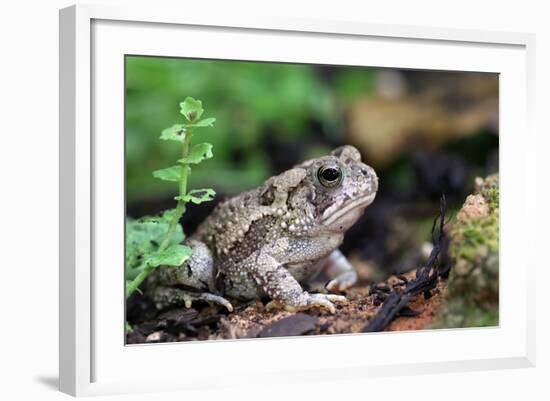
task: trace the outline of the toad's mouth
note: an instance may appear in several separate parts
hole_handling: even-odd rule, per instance
[[[376,196],[376,192],[371,193],[371,194],[359,197],[343,206],[335,205],[327,209],[323,214],[322,221],[321,219],[323,225],[330,225],[340,220],[349,214],[358,209],[363,209],[370,205],[374,200]]]

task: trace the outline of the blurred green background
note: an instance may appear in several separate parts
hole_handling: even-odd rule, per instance
[[[206,110],[205,117],[215,116],[217,121],[214,128],[200,130],[200,140],[213,143],[215,157],[192,171],[191,186],[212,187],[221,192],[231,194],[256,186],[269,176],[281,171],[306,158],[327,153],[330,149],[343,143],[351,143],[359,148],[367,162],[384,173],[397,190],[410,190],[414,183],[415,157],[428,152],[445,152],[463,159],[479,173],[484,173],[490,151],[498,163],[498,104],[498,77],[494,74],[455,73],[351,67],[127,56],[126,61],[126,160],[127,198],[129,203],[164,198],[176,190],[168,183],[154,179],[150,172],[176,161],[178,149],[158,139],[161,130],[183,120],[179,112],[179,104],[187,95],[202,100]]]
[[[177,158],[178,149],[158,139],[161,130],[182,120],[179,110],[179,102],[189,95],[202,101],[206,111],[205,116],[214,116],[217,120],[215,128],[199,130],[200,140],[213,143],[215,157],[193,169],[191,186],[211,186],[225,192],[236,192],[256,186],[273,173],[269,159],[269,149],[264,140],[265,135],[277,135],[277,141],[290,141],[302,139],[311,134],[312,128],[333,137],[336,142],[343,139],[343,124],[341,117],[345,104],[361,93],[367,93],[372,87],[373,74],[369,71],[349,69],[336,72],[330,81],[324,79],[320,71],[313,66],[305,65],[203,60],[194,60],[127,56],[126,61],[126,142],[127,194],[129,203],[143,198],[158,197],[174,191],[174,187],[151,177],[151,171],[165,166]],[[318,144],[307,149],[308,156],[327,152],[329,147]]]

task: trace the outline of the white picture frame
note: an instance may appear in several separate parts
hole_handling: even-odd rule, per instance
[[[245,385],[237,379],[245,372],[249,380],[267,384],[277,377],[279,381],[357,379],[379,376],[535,366],[534,283],[528,278],[534,274],[533,244],[519,232],[533,232],[537,214],[532,201],[534,194],[525,188],[536,188],[535,159],[535,135],[531,128],[534,79],[534,38],[532,34],[382,25],[355,22],[284,19],[255,16],[191,15],[183,9],[173,10],[150,8],[79,5],[60,10],[60,390],[75,396],[132,392],[178,390]],[[500,73],[501,252],[500,327],[492,328],[326,336],[315,337],[132,346],[124,346],[122,274],[124,204],[123,183],[123,58],[124,54],[140,54],[319,63],[494,72]],[[393,353],[391,343],[414,341],[423,352],[413,349]],[[218,358],[232,363],[213,366],[209,362]],[[138,362],[158,368],[139,371]],[[332,52],[320,52],[321,45]],[[182,357],[188,362],[181,367]],[[442,347],[451,342],[453,347]]]

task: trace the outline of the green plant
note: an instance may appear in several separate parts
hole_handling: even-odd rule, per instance
[[[159,161],[176,159],[178,150],[149,133],[163,130],[172,119],[174,106],[182,100],[181,93],[200,93],[200,98],[207,107],[207,113],[217,118],[216,129],[200,131],[201,140],[213,144],[216,157],[194,168],[188,183],[191,187],[208,186],[229,194],[239,193],[259,185],[275,173],[272,156],[269,151],[271,143],[309,143],[306,157],[316,157],[328,151],[328,147],[321,147],[320,132],[338,142],[344,139],[343,112],[350,98],[343,99],[337,87],[341,76],[357,70],[351,67],[327,67],[337,75],[323,75],[323,67],[302,64],[273,63],[136,56],[125,56],[126,166],[126,195],[129,204],[151,202],[171,196],[175,192],[171,182],[152,180],[144,165],[154,169],[160,168]],[[356,72],[357,80],[373,80],[373,71],[360,69],[368,78]],[[364,87],[360,82],[355,87]]]
[[[187,120],[184,124],[176,124],[162,131],[160,139],[179,143],[181,147],[181,156],[176,165],[166,168],[154,171],[153,176],[164,181],[177,182],[179,191],[175,199],[177,203],[175,208],[164,212],[160,216],[146,217],[136,220],[127,219],[126,228],[126,293],[127,297],[137,290],[140,285],[150,273],[160,266],[181,266],[192,254],[191,248],[181,243],[185,237],[181,226],[179,222],[185,212],[187,203],[199,204],[213,199],[215,192],[210,188],[188,190],[187,185],[192,165],[200,164],[203,160],[212,158],[212,145],[208,143],[190,145],[195,129],[214,126],[215,118],[200,119],[204,111],[201,101],[188,96],[184,101],[180,103],[181,112]]]

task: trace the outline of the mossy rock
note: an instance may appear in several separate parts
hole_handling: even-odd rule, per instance
[[[498,174],[483,179],[477,177],[475,193],[467,197],[455,220],[450,226],[449,235],[450,239],[449,252],[453,265],[449,278],[445,302],[433,326],[437,328],[494,326],[498,324],[499,276],[499,185]]]

